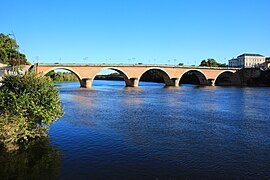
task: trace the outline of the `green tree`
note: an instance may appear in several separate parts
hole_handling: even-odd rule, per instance
[[[229,66],[225,63],[221,64],[219,64],[218,67],[227,67]]]
[[[9,37],[9,35],[6,35],[2,33],[0,35],[0,48],[9,49],[15,49],[19,48],[19,47],[15,39]]]
[[[202,60],[199,66],[215,67],[227,67],[227,65],[225,64],[218,63],[216,60],[212,58],[208,58],[207,60]]]
[[[47,136],[48,125],[52,124],[57,119],[63,115],[60,99],[58,94],[58,90],[54,88],[53,82],[47,77],[43,77],[33,74],[28,74],[22,77],[13,75],[5,76],[1,83],[2,83],[0,90],[0,144],[2,144],[8,149],[18,149],[20,145],[24,146],[33,140]]]
[[[1,33],[0,36],[0,62],[3,63],[7,63],[13,66],[20,64],[24,65],[29,63],[27,60],[26,56],[18,51],[19,46],[15,40],[8,35]]]
[[[211,58],[207,59],[207,62],[210,67],[218,67],[218,64],[216,60]]]
[[[198,66],[208,66],[208,64],[206,60],[202,60],[200,65]]]

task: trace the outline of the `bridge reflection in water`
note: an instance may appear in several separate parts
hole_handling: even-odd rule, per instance
[[[196,76],[198,80],[198,84],[207,86],[224,85],[232,85],[234,86],[241,85],[241,81],[237,73],[239,69],[233,68],[202,67],[186,66],[160,65],[153,65],[133,64],[135,65],[127,64],[35,64],[33,67],[35,72],[44,75],[53,70],[60,69],[68,70],[76,75],[80,83],[80,86],[86,88],[92,88],[93,81],[99,72],[109,69],[118,72],[123,78],[127,87],[138,87],[142,76],[146,73],[153,70],[157,71],[163,78],[164,82],[166,86],[174,87],[178,87],[180,80],[189,74]]]

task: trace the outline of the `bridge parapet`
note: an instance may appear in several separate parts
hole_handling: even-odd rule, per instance
[[[107,64],[103,63],[99,64],[89,64],[91,63],[86,64],[68,63],[48,63],[50,64],[44,63],[37,63],[34,65],[41,66],[60,67],[149,67],[147,68],[151,67],[170,68],[178,68],[197,69],[209,69],[228,70],[239,70],[242,68],[222,67],[216,67],[198,66],[193,66],[179,65],[161,64],[121,64],[123,63],[117,64]]]

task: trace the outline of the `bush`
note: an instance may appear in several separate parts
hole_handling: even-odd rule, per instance
[[[1,83],[3,84],[0,90],[0,142],[8,149],[18,149],[22,145],[26,145],[32,140],[42,137],[47,136],[48,125],[52,124],[57,119],[63,115],[60,99],[58,94],[58,90],[54,88],[53,82],[48,78],[33,74],[28,74],[22,77],[14,75],[5,76]]]

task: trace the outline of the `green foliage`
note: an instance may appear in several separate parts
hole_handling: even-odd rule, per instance
[[[3,143],[5,145],[17,145],[15,144],[23,145],[27,144],[31,140],[41,137],[46,136],[47,126],[53,123],[57,119],[62,116],[62,109],[60,100],[58,95],[58,91],[54,87],[53,83],[46,77],[42,77],[38,75],[32,74],[28,74],[22,77],[13,75],[5,76],[2,82],[3,85],[0,89],[0,130],[1,128],[0,137],[0,143]]]
[[[9,49],[15,49],[19,47],[15,39],[10,38],[9,35],[6,35],[2,33],[0,35],[0,48]]]
[[[186,73],[181,77],[180,82],[180,84],[195,84],[199,85],[200,83],[200,81],[197,76],[193,71],[190,71]]]
[[[3,64],[7,63],[8,57],[6,51],[2,48],[0,48],[0,63],[4,63]]]
[[[229,66],[225,63],[220,64],[219,62],[218,67],[227,67]]]
[[[95,80],[111,80],[122,81],[124,80],[122,75],[120,73],[116,72],[113,73],[112,73],[105,75],[97,75],[95,76]]]
[[[18,45],[16,41],[17,40],[11,39],[9,35],[4,35],[2,32],[0,35],[0,62],[3,63],[7,63],[13,66],[20,64],[24,64],[23,65],[27,64],[27,60],[26,56],[18,51],[19,46]]]
[[[6,61],[10,64],[8,65],[16,66],[20,64],[23,65],[27,64],[27,60],[25,55],[19,52],[15,49],[6,49],[6,50],[8,57],[8,61]]]
[[[73,73],[69,72],[60,72],[50,71],[50,72],[46,74],[46,76],[51,78],[52,81],[57,82],[73,82],[78,81],[78,77]]]
[[[141,81],[150,82],[155,82],[164,83],[164,81],[163,77],[160,73],[159,71],[155,70],[150,70],[148,71],[142,75],[141,79],[140,79]]]
[[[202,60],[200,65],[199,66],[215,67],[226,67],[228,66],[224,63],[225,64],[218,63],[215,59],[209,58],[206,60]]]

